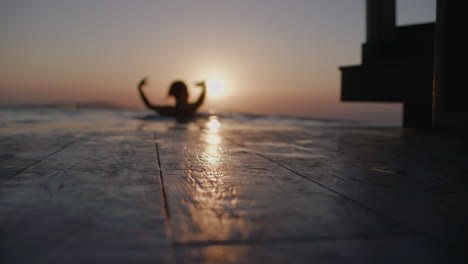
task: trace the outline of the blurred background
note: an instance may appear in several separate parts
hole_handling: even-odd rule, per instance
[[[146,93],[154,104],[174,104],[167,96],[167,88],[175,78],[188,82],[192,101],[199,95],[194,83],[203,79],[208,81],[208,97],[201,111],[233,112],[318,118],[375,121],[392,125],[401,125],[402,103],[340,103],[341,78],[338,67],[342,65],[360,64],[360,46],[365,40],[365,0],[252,0],[230,1],[214,0],[184,1],[129,1],[117,0],[43,1],[1,0],[0,8],[0,106],[59,104],[74,104],[79,103],[119,108],[144,109],[136,88],[138,81],[145,76],[150,77]],[[397,25],[431,22],[435,20],[435,0],[397,0]]]

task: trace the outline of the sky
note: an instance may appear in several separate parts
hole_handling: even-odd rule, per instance
[[[154,104],[173,104],[172,98],[167,98],[167,89],[173,80],[180,79],[188,83],[191,99],[195,100],[200,91],[193,83],[207,79],[209,89],[206,102],[202,110],[230,111],[261,114],[272,114],[320,118],[383,121],[393,123],[401,122],[402,105],[393,103],[366,103],[340,102],[341,77],[338,66],[361,64],[361,45],[365,40],[365,0],[188,0],[184,1],[174,0],[161,1],[127,0],[0,0],[0,105],[106,101],[134,108],[144,108],[135,86],[142,77],[148,77],[147,95]],[[436,0],[397,0],[397,25],[434,22]]]

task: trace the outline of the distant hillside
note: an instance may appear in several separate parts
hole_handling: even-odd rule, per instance
[[[130,107],[110,102],[100,101],[93,102],[56,102],[45,104],[33,104],[1,105],[0,107],[3,108],[56,108],[79,109],[136,109],[131,107]]]

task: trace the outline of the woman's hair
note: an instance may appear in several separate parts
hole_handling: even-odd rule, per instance
[[[181,81],[174,81],[170,87],[169,92],[169,96],[171,95],[175,97],[177,97],[184,93],[187,93],[187,87],[185,83]]]

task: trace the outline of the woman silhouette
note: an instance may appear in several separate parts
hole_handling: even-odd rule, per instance
[[[195,84],[203,89],[198,99],[195,103],[188,103],[188,98],[189,96],[186,84],[181,81],[174,81],[171,85],[169,91],[168,96],[174,96],[176,102],[176,106],[161,106],[155,105],[150,103],[143,92],[143,88],[146,84],[146,78],[143,78],[138,85],[138,89],[141,97],[143,101],[147,108],[154,110],[161,115],[171,116],[175,117],[179,121],[186,121],[192,117],[193,117],[197,110],[203,103],[205,98],[206,92],[206,85],[204,81]]]

